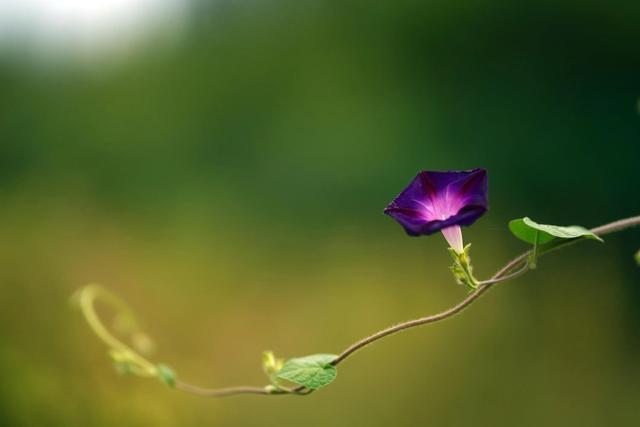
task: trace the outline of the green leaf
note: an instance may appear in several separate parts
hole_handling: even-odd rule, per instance
[[[277,377],[306,387],[310,389],[318,389],[325,386],[330,383],[336,378],[337,372],[336,367],[330,363],[338,357],[336,355],[324,354],[317,354],[304,357],[288,359],[277,374]]]
[[[528,243],[535,244],[537,235],[537,244],[543,244],[548,243],[556,238],[565,239],[571,239],[583,237],[597,240],[602,242],[602,239],[584,227],[578,226],[559,226],[543,224],[539,224],[527,217],[519,219],[515,219],[509,222],[509,228],[516,237]]]
[[[637,264],[640,266],[640,250],[638,250],[638,251],[635,255],[634,257]]]
[[[167,366],[163,364],[156,365],[158,378],[164,383],[170,387],[175,389],[176,381],[176,376],[173,370]]]

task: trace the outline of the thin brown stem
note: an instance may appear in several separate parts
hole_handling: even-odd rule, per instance
[[[530,250],[513,259],[492,276],[489,280],[481,282],[478,287],[461,302],[450,308],[439,313],[401,323],[387,328],[373,334],[353,344],[343,351],[332,363],[335,366],[360,349],[384,337],[400,331],[430,323],[432,323],[446,319],[457,314],[466,308],[476,300],[492,286],[498,283],[515,278],[523,274],[527,271],[527,261],[531,252]],[[617,221],[594,228],[590,231],[599,236],[619,231],[634,226],[640,225],[640,216],[633,217]],[[509,273],[514,269],[522,263],[524,267],[513,273]],[[541,252],[538,256],[542,256]]]
[[[463,301],[448,309],[437,314],[408,321],[392,326],[377,332],[353,344],[343,351],[332,363],[334,366],[339,364],[355,352],[371,343],[384,337],[400,331],[418,326],[443,320],[456,314],[462,311],[483,294],[488,289],[490,285],[479,285],[477,289],[470,293]]]
[[[243,394],[274,395],[283,395],[288,394],[305,395],[310,394],[313,390],[307,389],[303,387],[287,388],[276,388],[253,386],[238,386],[214,389],[210,388],[206,388],[191,384],[180,380],[176,380],[176,389],[193,394],[208,397],[222,397]]]
[[[514,272],[495,278],[485,280],[478,283],[480,285],[492,285],[497,283],[506,281],[514,279],[526,273],[531,267],[527,258],[522,267]]]
[[[593,233],[600,236],[614,232],[619,231],[632,227],[640,225],[640,216],[637,216],[623,219],[591,229]]]
[[[240,386],[214,389],[206,388],[194,385],[178,380],[176,382],[176,389],[186,392],[206,397],[221,397],[242,394],[270,394],[265,387],[247,386]]]
[[[408,321],[388,327],[354,343],[348,347],[332,362],[335,367],[357,351],[374,342],[391,334],[415,327],[444,320],[459,313],[469,306],[494,285],[520,276],[528,271],[529,267],[527,261],[532,251],[528,251],[511,260],[494,274],[490,279],[479,282],[478,287],[459,303],[439,313],[432,315]],[[208,389],[178,381],[175,387],[183,391],[209,397],[219,397],[243,394],[296,394],[300,395],[307,394],[313,391],[301,386],[292,389],[270,390],[264,387],[235,387],[216,389]],[[640,216],[620,220],[594,228],[590,231],[600,236],[623,230],[631,227],[640,225]],[[557,245],[553,250],[569,245],[576,241],[567,241],[566,244]],[[550,251],[537,253],[538,258]]]

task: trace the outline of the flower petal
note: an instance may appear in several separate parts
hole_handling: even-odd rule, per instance
[[[476,169],[469,171],[463,176],[449,183],[447,189],[447,193],[451,196],[459,198],[464,206],[473,205],[479,205],[487,207],[487,174],[485,169]]]
[[[430,182],[425,179],[425,172],[420,172],[411,182],[389,205],[385,210],[397,208],[413,210],[422,214],[429,214],[432,210],[431,195]]]
[[[449,171],[445,172],[425,171],[419,173],[404,191],[391,202],[384,212],[398,221],[409,235],[415,236],[432,234],[445,228],[457,225],[466,226],[470,225],[487,211],[487,174],[485,169],[474,169],[465,171]]]
[[[429,223],[419,211],[410,209],[389,207],[385,209],[384,213],[392,217],[402,225],[407,233],[412,236],[418,236],[424,234],[424,226]]]

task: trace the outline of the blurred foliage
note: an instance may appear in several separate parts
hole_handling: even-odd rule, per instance
[[[94,280],[114,290],[138,311],[166,361],[185,379],[211,386],[264,382],[259,353],[266,348],[286,357],[341,350],[352,341],[390,323],[436,311],[460,299],[466,291],[452,283],[442,238],[410,239],[380,211],[419,169],[488,168],[492,211],[464,234],[473,244],[477,276],[482,279],[525,246],[508,235],[507,220],[528,214],[547,223],[595,225],[639,213],[638,171],[640,124],[636,107],[640,93],[640,5],[629,1],[505,2],[491,1],[298,2],[273,0],[196,2],[186,36],[178,46],[150,45],[121,62],[42,64],[15,48],[0,58],[0,224],[1,342],[0,423],[13,426],[206,425],[336,425],[377,425],[636,426],[639,422],[638,270],[628,255],[638,249],[638,231],[608,238],[606,246],[586,244],[543,260],[535,273],[496,290],[457,320],[391,337],[344,364],[335,385],[306,398],[256,397],[210,400],[181,395],[156,383],[115,375],[102,347],[76,313],[66,308],[68,296],[78,287]],[[393,360],[394,369],[377,369]]]

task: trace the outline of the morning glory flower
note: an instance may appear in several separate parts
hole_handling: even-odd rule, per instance
[[[483,169],[471,169],[473,170],[440,172],[434,171],[421,171],[414,179],[385,209],[384,213],[392,217],[402,225],[407,233],[412,236],[429,235],[441,230],[449,245],[460,255],[464,249],[461,226],[469,226],[485,213],[488,207],[487,194],[487,172]]]

